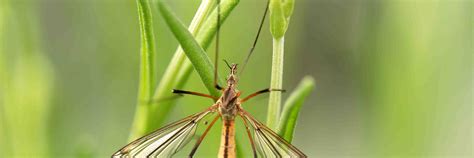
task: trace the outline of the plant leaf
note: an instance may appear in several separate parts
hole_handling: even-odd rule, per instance
[[[169,112],[172,108],[176,101],[172,99],[163,102],[158,100],[172,97],[171,88],[179,88],[183,87],[192,71],[193,67],[181,48],[179,46],[158,85],[151,100],[139,100],[143,103],[147,103],[147,106],[137,106],[137,109],[130,138],[132,139],[145,134],[160,127],[167,117]],[[216,0],[208,0],[202,2],[191,23],[189,28],[195,35],[198,42],[204,45],[204,48],[207,48],[215,33],[215,29],[217,24],[216,19],[212,20],[212,14],[215,14],[216,10],[214,4]],[[237,4],[238,4],[239,0],[223,0],[221,3],[221,24],[223,22]],[[210,12],[214,7],[214,12],[210,13]],[[142,128],[139,130],[134,128]],[[137,4],[140,5],[140,4],[137,0]]]
[[[147,132],[147,115],[144,115],[148,112],[149,107],[146,101],[151,100],[152,94],[152,89],[154,81],[153,77],[154,71],[154,60],[155,52],[153,28],[152,16],[149,2],[146,0],[137,0],[138,13],[139,17],[140,34],[141,38],[140,59],[140,75],[138,95],[137,104],[137,108],[135,114],[134,123],[129,138],[134,139],[138,137]]]
[[[299,85],[286,101],[283,108],[282,114],[280,120],[278,131],[279,135],[283,137],[287,141],[291,142],[293,137],[294,132],[300,109],[304,102],[304,101],[314,88],[315,87],[314,80],[311,76],[306,76],[300,83]]]
[[[212,96],[219,96],[220,92],[216,89],[213,82],[214,78],[214,67],[209,58],[204,50],[194,38],[191,34],[177,17],[164,2],[160,1],[158,3],[158,7],[165,21],[172,32],[181,45],[186,55],[191,62],[201,78],[204,84]]]

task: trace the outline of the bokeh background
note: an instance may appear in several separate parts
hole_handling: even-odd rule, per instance
[[[311,157],[473,157],[473,121],[472,117],[473,85],[473,2],[469,0],[297,0],[286,39],[284,86],[290,93],[304,76],[309,75],[315,78],[317,86],[302,108],[293,143]],[[139,33],[136,0],[0,0],[0,157],[107,157],[127,143],[136,104],[139,63]],[[232,62],[241,63],[250,47],[266,1],[242,0],[223,26],[221,42],[222,57]],[[261,39],[245,73],[241,76],[239,89],[246,94],[269,86],[271,63],[271,36],[266,23]],[[177,46],[177,42],[168,29],[153,4],[157,54],[157,77],[161,76]],[[167,123],[198,111],[213,103],[206,99],[190,96],[180,98]],[[169,4],[185,24],[189,23],[200,1],[194,0],[167,0]],[[202,157],[215,157],[220,128],[216,125],[197,154]],[[265,121],[268,96],[261,96],[244,106],[259,120]],[[197,75],[194,72],[184,89],[207,92]],[[228,74],[227,69],[221,67],[220,75]],[[241,132],[238,139],[247,140]]]

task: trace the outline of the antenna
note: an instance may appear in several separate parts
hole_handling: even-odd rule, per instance
[[[259,37],[263,26],[263,24],[265,20],[269,7],[269,0],[267,2],[267,3],[262,19],[261,19],[259,27],[253,44],[246,58],[243,63],[243,65],[241,69],[240,75],[242,74],[252,54],[253,53],[257,43]]]
[[[214,72],[214,82],[215,88],[219,89],[220,90],[223,88],[219,86],[217,82],[218,76],[218,64],[219,46],[220,22],[220,0],[218,0],[216,1],[217,5],[217,26],[216,35],[215,52],[215,56],[214,63],[215,67]]]
[[[228,67],[229,69],[233,69],[232,68],[228,62],[228,61],[224,59],[225,60],[223,60]]]

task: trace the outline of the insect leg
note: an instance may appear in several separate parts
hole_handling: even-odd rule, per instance
[[[257,158],[257,153],[256,151],[254,142],[252,137],[251,134],[249,127],[249,126],[246,119],[241,115],[239,115],[242,119],[244,122],[245,128],[249,139],[251,144],[254,156],[254,158]]]
[[[219,115],[217,116],[216,116],[206,129],[202,136],[199,139],[196,143],[191,152],[189,155],[190,158],[193,157],[193,156],[197,150],[197,149],[201,143],[204,138],[207,134],[210,129],[218,119],[221,116]]]
[[[251,94],[240,101],[242,102],[242,103],[256,96],[261,94],[266,93],[273,91],[278,91],[285,92],[285,90],[283,89],[274,89],[266,88],[268,89],[264,89],[256,92],[252,94]]]
[[[197,92],[188,91],[182,90],[174,89],[173,88],[172,93],[179,94],[188,94],[192,95],[205,97],[210,98],[216,100],[219,98],[216,98],[210,95]]]
[[[160,102],[164,102],[171,101],[175,99],[179,99],[177,98],[182,97],[182,95],[176,95],[172,96],[166,97],[163,98],[150,100],[146,101],[147,100],[142,101],[142,103],[147,104],[154,104]]]
[[[220,18],[221,14],[220,9],[220,0],[217,0],[217,28],[216,33],[215,54],[214,65],[215,63],[214,72],[214,84],[216,89],[220,90],[224,89],[220,86],[219,86],[217,82],[218,78],[218,68],[219,50],[219,44],[220,38],[219,40],[220,34]]]
[[[269,7],[269,3],[270,1],[268,0],[266,6],[264,13],[259,26],[254,42],[244,62],[243,61],[243,65],[240,72],[240,76],[242,74],[250,58],[250,57],[252,54],[257,44],[262,28],[268,11]]]

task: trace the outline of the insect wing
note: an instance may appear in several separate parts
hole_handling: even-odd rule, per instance
[[[189,142],[194,135],[200,120],[210,113],[212,113],[211,110],[206,110],[206,111],[189,116],[181,120],[177,121],[155,131],[132,142],[118,151],[111,156],[114,158],[120,158],[143,157],[170,157],[174,154],[185,145]]]
[[[275,157],[282,158],[280,157],[288,158],[286,157],[297,158],[306,158],[307,156],[294,146],[289,143],[277,134],[257,120],[248,114],[247,112],[243,111],[241,116],[244,118],[244,121],[248,122],[253,129],[253,135],[252,139],[253,139],[257,148],[259,155],[266,158],[269,157]]]

